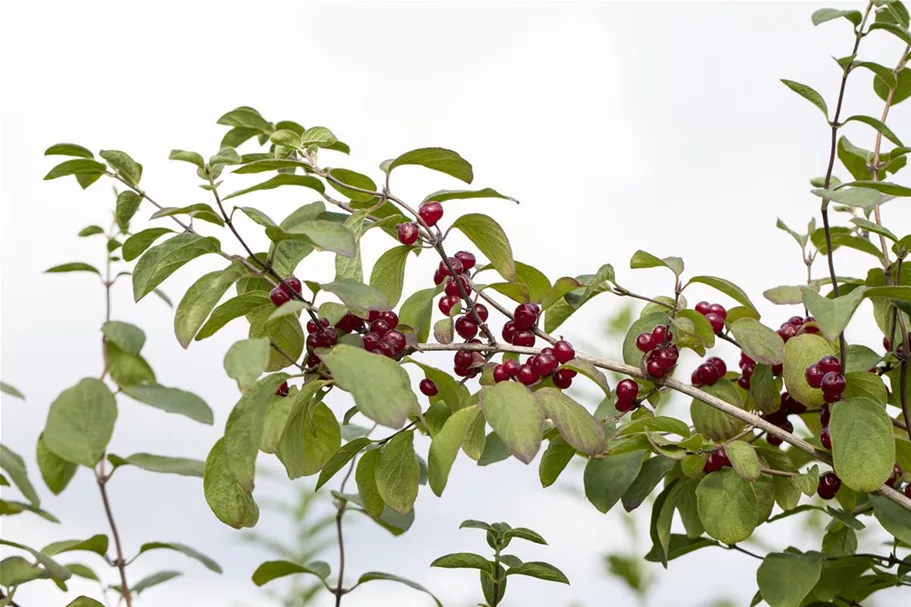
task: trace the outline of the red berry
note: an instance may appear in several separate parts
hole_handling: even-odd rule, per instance
[[[551,354],[544,353],[542,352],[532,358],[531,363],[540,377],[544,377],[554,372],[559,365],[558,360]]]
[[[474,357],[472,351],[466,350],[458,350],[454,356],[454,363],[455,367],[460,368],[458,367],[465,368],[470,367],[474,361]]]
[[[363,321],[358,317],[349,312],[348,311],[334,326],[339,330],[347,333],[351,333],[356,331],[363,326]],[[310,330],[310,324],[314,321],[310,321],[307,323],[308,331]]]
[[[775,446],[779,446],[784,443],[782,439],[774,435],[768,434],[766,438],[769,445]]]
[[[645,352],[649,352],[655,348],[657,344],[654,343],[653,337],[651,333],[642,333],[637,336],[636,342],[636,346],[640,351]]]
[[[744,352],[741,352],[740,360],[738,365],[742,367],[746,364],[755,364],[755,361]]]
[[[709,363],[703,363],[697,367],[692,376],[693,382],[694,384],[703,385],[713,385],[719,378],[717,374],[717,368]]]
[[[629,403],[634,402],[638,394],[639,388],[638,384],[633,379],[624,379],[619,382],[616,387],[616,397],[618,402]]]
[[[834,498],[841,486],[841,482],[838,476],[833,472],[827,472],[820,476],[818,483],[817,492],[819,497],[825,500],[829,500]]]
[[[362,338],[364,349],[370,352],[375,351],[380,342],[380,338],[376,333],[369,332],[364,334]]]
[[[721,449],[714,451],[712,455],[714,456],[716,460],[720,463],[721,467],[731,466],[731,463],[723,447]]]
[[[466,316],[461,316],[456,320],[455,325],[456,332],[464,339],[470,339],[475,337],[478,332],[478,325],[470,318]]]
[[[891,349],[891,343],[888,337],[883,337],[883,347],[886,351],[890,351]]]
[[[478,369],[469,367],[454,367],[454,373],[460,377],[467,377],[475,375],[478,371]]]
[[[465,270],[471,270],[476,264],[476,258],[474,254],[470,252],[466,251],[459,251],[454,254],[455,258],[459,259],[462,265]]]
[[[378,318],[370,324],[370,331],[377,334],[378,336],[383,337],[386,333],[392,329],[392,327],[387,321],[382,318]]]
[[[789,324],[784,324],[779,328],[778,333],[782,340],[786,342],[791,338],[797,335],[799,331],[799,328],[793,325]]]
[[[508,376],[513,377],[517,375],[519,371],[520,367],[519,362],[515,359],[509,359],[501,363]]]
[[[458,282],[450,278],[447,282],[444,290],[447,295],[461,297],[461,292],[458,285],[461,283],[462,287],[465,291],[466,295],[470,294],[472,290],[470,283],[464,276],[458,276]]]
[[[649,376],[656,379],[661,379],[667,374],[668,370],[661,365],[657,358],[652,358],[654,359],[649,360],[646,366],[646,371]]]
[[[514,310],[514,318],[515,326],[519,329],[530,329],[537,323],[538,317],[538,310],[531,304],[521,304]]]
[[[806,324],[801,328],[803,333],[816,334],[820,332],[818,325],[814,324],[812,325]]]
[[[711,304],[706,301],[701,301],[696,304],[695,309],[698,313],[704,315],[708,313]]]
[[[391,330],[381,339],[391,346],[396,355],[400,354],[404,349],[406,345],[406,338],[404,334],[397,330]]]
[[[824,404],[820,410],[820,422],[822,426],[828,426],[830,419],[831,415],[830,408],[828,404]]]
[[[424,395],[432,397],[438,394],[438,388],[432,380],[425,378],[419,384],[419,389]]]
[[[400,242],[405,245],[412,245],[418,240],[419,230],[417,223],[409,222],[411,223],[404,223],[399,225],[397,229],[397,235]]]
[[[902,470],[898,463],[894,463],[893,470],[889,478],[885,484],[891,487],[895,488],[896,483],[900,482],[903,475],[903,471]]]
[[[782,374],[783,370],[783,364],[772,365],[772,370],[773,376],[779,376]]]
[[[435,272],[433,278],[435,285],[439,285],[443,283],[445,279],[449,276],[448,270],[442,270],[438,268]]]
[[[793,433],[793,426],[790,421],[786,419],[780,423],[779,427],[789,433]]]
[[[307,321],[306,326],[307,332],[310,333],[314,333],[321,329],[320,328],[315,321],[311,319],[311,320]]]
[[[691,377],[691,384],[695,387],[701,387],[705,385],[700,376],[700,372],[701,366],[692,372]]]
[[[478,316],[482,322],[486,322],[489,317],[489,312],[485,305],[480,303],[474,304],[474,308]]]
[[[727,310],[721,305],[716,303],[710,305],[707,310],[707,313],[711,313],[715,314],[719,316],[725,321],[727,317]]]
[[[521,366],[517,375],[517,379],[524,385],[528,386],[534,383],[539,379],[537,373],[531,364],[526,363]]]
[[[561,340],[554,344],[553,349],[553,354],[560,363],[564,364],[575,358],[575,352],[573,347],[568,341]]]
[[[319,357],[314,354],[310,354],[307,359],[306,364],[307,367],[315,367],[319,365],[321,361]]]
[[[312,333],[307,336],[306,343],[306,348],[308,352],[310,352],[317,347],[319,347],[318,342],[318,333]]]
[[[823,377],[821,384],[821,388],[824,394],[824,395],[839,396],[844,392],[846,385],[845,377],[836,371],[828,371]]]
[[[652,340],[655,344],[660,345],[664,341],[667,334],[667,326],[662,324],[656,326],[652,329],[651,334]]]
[[[270,292],[270,299],[277,308],[291,300],[291,295],[281,286],[275,286]]]
[[[494,367],[493,373],[494,382],[498,383],[509,380],[509,375],[506,370],[505,366],[503,364],[499,364]]]
[[[438,303],[438,308],[444,315],[449,316],[451,311],[455,306],[460,305],[461,299],[457,296],[448,296],[448,295],[441,298]]]
[[[805,406],[797,401],[792,397],[790,396],[789,392],[785,391],[781,395],[780,401],[781,405],[780,409],[788,414],[795,414],[799,415],[807,411]]]
[[[287,397],[289,393],[289,387],[287,381],[284,381],[278,388],[275,393],[277,395],[281,397]]]
[[[522,330],[516,332],[513,342],[512,341],[513,345],[525,347],[533,347],[536,339],[534,333],[528,330]]]
[[[706,359],[705,363],[714,367],[717,373],[717,378],[721,379],[720,378],[724,377],[727,371],[726,363],[721,358],[717,357],[711,357]]]
[[[447,260],[452,268],[452,273],[459,275],[463,274],[464,269],[461,263],[458,259],[450,256]],[[451,276],[449,269],[446,264],[446,262],[441,261],[438,267],[439,270],[443,272],[447,276]]]
[[[552,380],[555,386],[561,389],[566,389],[571,386],[574,372],[568,369],[559,369],[553,374]]]
[[[323,339],[327,344],[329,346],[335,345],[338,341],[339,336],[337,330],[333,327],[328,327],[323,329],[322,328],[322,333]]]
[[[369,310],[368,315],[368,322],[372,322],[380,318],[380,311],[378,310]]]
[[[383,320],[389,325],[390,329],[395,329],[398,325],[399,320],[397,315],[394,311],[386,310],[379,313],[379,319]]]
[[[284,283],[279,286],[284,290],[293,297],[293,293],[300,293],[302,288],[302,284],[300,280],[293,276],[285,279]]]
[[[840,361],[834,356],[829,355],[821,358],[817,364],[824,374],[831,372],[840,373]]]
[[[624,413],[634,408],[635,406],[635,401],[628,402],[620,401],[619,400],[615,402],[615,407],[618,412]]]
[[[710,312],[705,315],[705,317],[709,322],[712,327],[714,333],[717,335],[721,334],[721,333],[724,328],[725,320],[720,315]]]
[[[433,226],[443,217],[443,206],[438,202],[434,201],[430,201],[422,204],[419,208],[419,215],[424,222],[429,226]]]
[[[508,343],[513,344],[517,331],[514,321],[511,320],[506,322],[503,328],[502,332],[502,336],[504,340]]]
[[[393,348],[394,347],[384,340],[381,340],[377,346],[375,352],[389,358],[395,358],[396,354]]]
[[[547,346],[549,347],[545,347],[540,350],[540,353],[544,353],[552,355],[554,354],[554,350],[553,347]]]
[[[679,352],[676,346],[672,345],[659,351],[657,357],[658,362],[664,369],[669,370],[675,366],[679,357]]]
[[[905,496],[911,499],[911,482],[910,482],[906,484],[904,488],[904,492]]]
[[[820,433],[820,440],[823,447],[829,450],[832,450],[831,434],[828,426],[823,427]]]
[[[805,378],[810,387],[820,389],[825,373],[816,362],[815,363],[808,366],[805,372]]]
[[[745,390],[750,390],[750,376],[745,375],[741,375],[737,382],[740,387]]]

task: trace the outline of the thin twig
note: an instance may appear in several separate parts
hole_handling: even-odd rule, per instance
[[[127,607],[132,607],[132,596],[127,582],[126,573],[126,561],[124,558],[120,536],[112,511],[106,489],[106,484],[109,478],[104,473],[104,460],[102,459],[98,467],[95,471],[96,481],[98,485],[104,508],[111,530],[114,541],[116,554],[116,559],[114,563],[118,570],[121,582],[122,596]]]

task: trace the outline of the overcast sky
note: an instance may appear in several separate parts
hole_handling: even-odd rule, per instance
[[[497,200],[449,202],[444,225],[461,211],[484,211],[506,225],[516,258],[556,277],[593,271],[612,262],[623,285],[657,296],[672,288],[666,272],[627,270],[635,249],[684,257],[690,275],[712,274],[737,280],[775,326],[797,309],[776,309],[760,297],[763,289],[804,279],[797,245],[774,227],[777,216],[798,228],[819,208],[807,179],[825,172],[829,132],[818,110],[779,84],[782,77],[814,86],[834,105],[839,73],[831,57],[849,54],[851,33],[847,21],[812,27],[813,3],[337,3],[212,1],[139,3],[47,0],[4,4],[0,18],[2,61],[2,377],[28,394],[26,403],[2,397],[2,441],[26,457],[33,481],[41,483],[32,453],[50,403],[60,391],[101,370],[97,331],[103,317],[102,289],[86,275],[43,275],[43,269],[67,261],[101,262],[100,241],[74,237],[80,227],[108,221],[112,190],[103,181],[83,193],[72,180],[41,181],[54,160],[41,157],[45,147],[60,141],[127,151],[146,166],[142,184],[155,198],[173,207],[207,200],[188,165],[166,160],[171,147],[213,154],[224,131],[214,120],[237,105],[253,105],[267,118],[328,126],[354,150],[349,158],[333,155],[332,163],[375,175],[378,162],[418,146],[454,148],[474,164],[477,187],[491,186],[522,201],[520,206]],[[563,569],[574,584],[568,587],[526,579],[511,582],[507,605],[636,605],[634,595],[602,573],[604,552],[647,552],[647,534],[632,546],[617,511],[605,516],[574,494],[582,485],[578,470],[547,492],[540,489],[536,467],[515,462],[478,469],[463,458],[456,464],[443,500],[422,488],[414,528],[396,540],[364,519],[348,537],[349,577],[375,569],[408,576],[429,586],[449,607],[475,604],[477,576],[428,568],[444,552],[486,549],[482,534],[457,529],[462,518],[501,520],[539,530],[552,545],[515,547],[526,560],[549,560]],[[173,554],[146,555],[129,570],[132,580],[161,569],[181,568],[187,576],[151,590],[136,605],[203,607],[266,603],[248,578],[266,554],[238,542],[238,534],[215,520],[203,500],[200,481],[123,469],[110,484],[111,499],[129,555],[145,541],[183,541],[216,558],[226,570],[221,578]],[[238,393],[220,366],[227,347],[246,335],[240,322],[184,352],[173,337],[171,311],[154,297],[133,305],[126,282],[116,288],[113,317],[141,325],[149,336],[144,352],[162,383],[198,392],[216,411],[211,428],[122,399],[111,452],[124,455],[138,451],[203,458],[219,434]],[[725,596],[745,605],[754,592],[756,562],[743,555],[708,550],[674,561],[660,576],[649,604],[700,607]],[[56,499],[41,485],[44,506],[64,521],[56,526],[29,515],[3,519],[3,536],[33,545],[108,532],[92,475],[82,469],[66,492]],[[580,348],[617,352],[604,338],[603,323],[620,302],[602,295],[560,329]],[[401,586],[376,582],[345,598],[347,606],[430,605],[426,597]],[[410,201],[457,182],[418,167],[398,170],[392,187]],[[763,547],[819,548],[788,520],[762,530]],[[870,75],[862,72],[849,85],[846,112],[879,115],[881,104],[870,91]],[[246,199],[276,219],[312,198],[278,190]],[[48,582],[35,582],[16,595],[23,607],[62,607],[68,600]],[[199,274],[220,266],[215,256],[189,264],[163,286],[176,301]],[[864,42],[861,55],[891,66],[902,51],[897,41],[880,32]],[[427,256],[410,263],[406,290],[427,287],[436,262]],[[332,258],[326,254],[309,257],[297,275],[318,281],[332,277]],[[871,261],[856,251],[838,252],[839,274],[862,273]],[[883,209],[887,223],[907,233],[911,213],[895,202]],[[393,242],[374,232],[364,241],[367,266]],[[894,109],[889,124],[909,137],[911,101]],[[257,530],[282,537],[289,532],[283,519],[265,512]],[[853,124],[846,131],[855,144],[871,147],[873,131]],[[260,482],[255,495],[288,495],[290,483]],[[848,337],[874,346],[878,339],[866,324]],[[240,220],[240,228],[257,243],[258,226]],[[70,597],[97,588],[74,580]],[[876,606],[900,605],[901,598],[884,594]],[[226,187],[256,183],[235,175]],[[237,252],[237,244],[221,233],[224,248]],[[696,359],[685,358],[681,377]]]

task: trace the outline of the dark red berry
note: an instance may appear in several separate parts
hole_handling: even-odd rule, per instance
[[[820,386],[824,394],[824,395],[839,396],[844,392],[846,385],[845,377],[840,372],[834,371],[829,371],[824,375]]]
[[[636,346],[640,351],[645,352],[649,352],[655,348],[657,344],[655,344],[651,333],[642,333],[637,336],[636,342]]]
[[[474,321],[474,320],[466,316],[461,316],[456,320],[455,325],[456,332],[464,339],[470,339],[475,337],[478,332],[478,326]]]
[[[406,345],[406,338],[403,333],[397,330],[390,330],[381,340],[388,343],[392,348],[396,355],[400,354],[404,349]]]
[[[378,318],[370,324],[370,331],[382,337],[389,331],[393,328],[387,321],[382,318]]]
[[[464,268],[461,263],[458,259],[450,256],[447,260],[452,268],[452,272],[457,275],[462,275]],[[448,276],[452,276],[446,264],[446,262],[441,261],[438,268]]]
[[[297,278],[292,276],[284,280],[284,284],[280,285],[287,293],[293,297],[293,293],[300,293],[302,288],[302,282]]]
[[[783,364],[772,365],[772,370],[773,376],[779,376],[782,374],[783,370]]]
[[[717,375],[719,379],[725,376],[727,370],[726,363],[721,358],[717,357],[711,357],[705,360],[705,364],[708,364],[715,368]]]
[[[278,388],[275,393],[277,395],[281,397],[287,397],[289,393],[289,387],[287,381],[284,381]]]
[[[462,265],[465,270],[471,270],[476,264],[476,258],[474,254],[470,252],[466,251],[459,251],[454,254],[455,258],[459,259]]]
[[[291,300],[291,295],[281,286],[275,286],[270,292],[270,299],[277,308]]]
[[[697,367],[693,374],[694,384],[698,383],[698,385],[713,385],[719,378],[716,367],[708,363],[703,363]]]
[[[395,329],[398,325],[399,320],[397,314],[393,311],[389,310],[385,310],[380,312],[379,319],[383,320],[389,325],[390,329]]]
[[[434,201],[430,201],[422,204],[419,208],[419,215],[424,222],[429,226],[434,226],[443,217],[443,206],[438,202]]]
[[[720,315],[710,312],[705,315],[705,317],[709,322],[712,328],[713,332],[717,335],[721,334],[724,328],[725,320]]]
[[[459,288],[459,283],[461,285],[467,295],[472,293],[472,288],[467,278],[463,276],[458,276],[458,282],[450,278],[446,285],[444,290],[447,295],[461,297],[461,292]]]
[[[438,303],[438,308],[444,315],[449,316],[451,315],[451,310],[455,307],[461,303],[461,299],[457,296],[448,296],[448,295],[441,298]]]
[[[448,270],[443,270],[438,268],[435,272],[433,278],[435,285],[439,285],[443,283],[445,279],[449,276]]]
[[[707,313],[712,313],[721,316],[722,320],[726,320],[727,316],[727,311],[722,305],[715,303],[717,304],[711,304],[708,308]]]
[[[538,317],[538,310],[531,304],[521,304],[514,310],[514,319],[515,325],[519,330],[526,329],[530,329],[537,323]]]
[[[714,451],[712,455],[714,456],[716,460],[720,463],[721,467],[728,467],[732,465],[723,447],[721,449]]]
[[[321,329],[320,328],[314,320],[309,320],[306,324],[306,328],[308,333],[314,333]]]
[[[820,332],[818,325],[814,324],[809,324],[807,323],[801,327],[802,333],[815,334]]]
[[[740,387],[745,390],[749,390],[751,384],[750,380],[750,376],[745,375],[741,375],[737,382]]]
[[[371,352],[375,351],[377,347],[380,342],[380,338],[376,333],[369,332],[364,334],[362,339],[365,350]]]
[[[552,355],[554,354],[554,350],[553,347],[548,346],[543,348],[540,351],[540,353],[544,353]]]
[[[820,359],[817,364],[823,373],[836,372],[840,373],[840,362],[835,356],[827,355]]]
[[[486,322],[489,317],[489,312],[485,305],[480,303],[474,304],[474,308],[478,316],[482,322]]]
[[[654,359],[649,360],[646,366],[646,371],[650,377],[657,379],[661,379],[667,374],[668,370],[664,367],[661,364],[656,358],[652,358]]]
[[[629,403],[633,403],[638,395],[639,389],[638,383],[631,379],[624,379],[619,382],[616,387],[616,397],[618,402]]]
[[[308,334],[306,341],[306,348],[308,352],[312,352],[315,348],[320,347],[319,344],[318,332]]]
[[[322,332],[323,339],[327,344],[329,346],[335,345],[338,341],[339,336],[337,330],[333,327],[328,327],[323,329],[322,328]]]
[[[679,352],[676,346],[671,345],[659,351],[657,357],[658,362],[664,369],[669,370],[675,366],[679,357]]]
[[[692,372],[691,377],[691,384],[695,387],[701,387],[705,384],[700,376],[700,372],[701,366]]]
[[[789,392],[786,391],[781,394],[781,410],[789,414],[794,414],[799,415],[807,411],[806,406],[800,403],[790,396]]]
[[[422,393],[427,396],[434,396],[438,394],[438,388],[432,380],[425,378],[419,384],[419,388]]]
[[[381,340],[377,346],[375,352],[384,356],[388,358],[394,358],[396,355],[393,346],[384,340]]]
[[[380,310],[369,310],[368,315],[368,322],[372,322],[380,318]]]
[[[769,445],[774,446],[779,446],[783,443],[783,439],[772,434],[768,434],[766,438]]]
[[[508,343],[513,344],[516,334],[518,330],[515,325],[514,321],[510,320],[505,323],[501,334],[504,340]]]
[[[831,415],[830,408],[828,404],[824,404],[820,410],[820,422],[822,426],[828,426],[830,419]]]
[[[464,368],[471,366],[473,362],[474,358],[472,351],[466,350],[458,350],[454,356],[454,363],[455,367],[459,367]]]
[[[571,386],[574,372],[568,369],[558,369],[553,375],[552,380],[555,386],[561,389],[566,389]]]
[[[553,354],[560,363],[564,364],[575,358],[575,352],[573,347],[568,341],[561,340],[554,344],[553,349]]]
[[[505,366],[503,364],[499,364],[494,367],[493,373],[494,382],[498,383],[509,380],[509,375],[506,370]]]
[[[911,499],[911,482],[910,482],[905,485],[904,490],[904,494],[907,498]]]
[[[823,377],[825,376],[825,372],[821,369],[817,363],[815,363],[808,366],[805,372],[805,378],[810,387],[819,389],[822,385]]]
[[[755,361],[744,352],[741,352],[740,360],[739,362],[739,366],[742,367],[746,364],[751,364],[755,365]]]
[[[528,386],[536,382],[539,378],[537,373],[531,364],[526,363],[521,366],[517,375],[518,381],[524,385]]]
[[[828,425],[822,428],[820,435],[820,441],[823,447],[829,450],[833,449],[832,448],[831,435]]]
[[[399,225],[397,229],[397,235],[400,242],[405,245],[412,245],[418,240],[419,230],[417,223],[410,222],[412,223],[404,223]]]
[[[626,402],[617,400],[615,403],[615,407],[619,413],[624,413],[636,407],[635,401]]]
[[[789,324],[784,324],[779,328],[778,333],[782,340],[786,342],[791,338],[797,335],[799,331],[799,328],[793,325]]]
[[[349,312],[348,311],[334,326],[339,330],[347,333],[351,333],[356,331],[363,326],[363,321],[358,317]],[[310,324],[314,321],[310,321],[307,323],[308,331],[310,331]]]
[[[478,368],[464,367],[459,367],[454,367],[454,372],[457,376],[462,377],[469,377],[474,375],[478,372]]]
[[[891,349],[891,343],[888,337],[883,337],[883,347],[886,351],[890,351]]]
[[[711,304],[706,301],[701,301],[696,304],[695,309],[698,313],[704,315],[708,313]]]
[[[520,363],[515,359],[510,359],[503,362],[502,364],[506,372],[510,377],[514,377],[518,374],[520,367]]]
[[[531,363],[540,377],[544,377],[554,372],[559,365],[558,360],[551,354],[541,352],[532,359]]]
[[[314,354],[308,356],[306,363],[306,366],[311,368],[319,365],[321,361],[319,357]]]
[[[896,462],[893,467],[893,470],[889,478],[885,484],[891,487],[895,488],[897,483],[900,481],[903,475],[903,472],[900,466]]]
[[[656,326],[652,329],[651,334],[652,340],[655,344],[660,345],[664,341],[667,334],[667,326],[662,324]]]
[[[820,476],[818,483],[817,492],[819,497],[825,500],[829,500],[834,498],[841,486],[841,482],[838,476],[833,472],[827,472]]]
[[[798,316],[794,316],[785,321],[789,324],[796,326],[802,326],[805,322],[805,318]]]
[[[516,332],[513,342],[512,341],[513,345],[525,347],[533,347],[536,339],[534,333],[528,330],[522,330]]]

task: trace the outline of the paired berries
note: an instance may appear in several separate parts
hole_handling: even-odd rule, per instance
[[[754,374],[756,362],[745,353],[741,352],[741,357],[739,362],[739,366],[741,370],[741,376],[738,380],[738,385],[745,390],[749,390],[752,374]]]
[[[703,470],[707,474],[721,470],[722,468],[731,466],[731,463],[723,447],[717,450],[712,452],[706,460]]]
[[[391,358],[396,358],[402,354],[407,344],[405,335],[396,329],[399,322],[397,314],[390,310],[379,311],[371,310],[368,317],[369,331],[363,335],[362,339],[365,350]]]
[[[534,346],[535,340],[535,335],[531,329],[536,325],[540,314],[540,309],[538,305],[533,303],[521,304],[514,310],[513,319],[505,323],[501,335],[506,342],[516,346],[529,347]]]
[[[701,314],[709,321],[714,333],[718,336],[723,330],[725,325],[725,321],[727,317],[727,312],[725,308],[717,303],[711,304],[705,301],[701,301],[695,305],[695,311]]]
[[[634,408],[637,404],[636,400],[639,392],[639,386],[633,379],[624,379],[617,384],[615,392],[616,396],[615,408],[620,412],[624,413]]]
[[[270,291],[270,299],[275,306],[279,307],[293,298],[294,293],[300,293],[302,288],[302,283],[296,277],[292,276],[284,280],[284,284],[279,284]]]
[[[717,357],[711,357],[696,368],[691,377],[691,383],[696,387],[712,385],[725,376],[727,370],[726,363],[721,359]]]
[[[538,354],[529,357],[523,365],[516,360],[512,359],[497,365],[493,371],[494,380],[498,383],[514,378],[524,385],[529,386],[550,375],[556,388],[565,389],[570,387],[577,371],[559,366],[575,358],[575,350],[569,342],[561,340],[552,347],[543,348]]]
[[[443,207],[438,201],[427,201],[419,206],[418,213],[421,218],[428,226],[435,226],[443,216]]]
[[[338,342],[339,336],[339,331],[329,323],[328,319],[320,317],[319,322],[311,319],[306,324],[308,335],[306,339],[306,348],[308,355],[307,363],[308,367],[318,366],[320,359],[312,352],[317,348],[329,348],[333,346]]]
[[[845,377],[841,373],[839,360],[834,356],[823,356],[819,361],[808,366],[805,372],[805,379],[810,387],[822,390],[824,399],[828,403],[833,403],[839,401],[846,387]]]
[[[340,331],[346,333],[351,333],[363,331],[365,327],[364,320],[348,311],[335,325],[335,328]],[[309,322],[308,324],[308,331],[309,329]]]
[[[830,500],[834,498],[841,486],[841,479],[833,472],[826,472],[820,476],[818,483],[817,492],[818,496],[824,500]]]
[[[813,317],[807,317],[793,316],[779,326],[778,333],[785,343],[791,338],[803,333],[819,333],[819,328]]]
[[[636,345],[639,350],[647,354],[645,361],[645,369],[650,378],[660,379],[666,376],[676,365],[679,355],[679,349],[671,343],[674,334],[668,330],[667,325],[656,325],[650,332],[639,333],[636,340]]]
[[[400,243],[410,246],[414,244],[418,239],[419,233],[419,229],[417,224],[413,222],[399,224],[397,228],[397,236]]]

